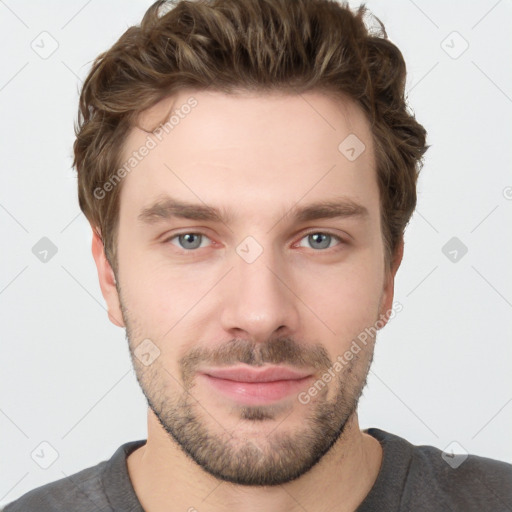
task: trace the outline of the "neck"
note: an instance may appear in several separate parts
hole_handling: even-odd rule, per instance
[[[357,413],[350,418],[341,437],[323,458],[308,472],[297,479],[284,485],[269,487],[242,486],[218,480],[206,472],[187,456],[161,426],[152,411],[148,408],[148,436],[147,443],[130,454],[127,460],[128,472],[137,497],[146,512],[162,512],[170,510],[181,510],[219,512],[229,510],[235,512],[254,512],[264,510],[271,512],[300,511],[323,512],[329,510],[340,512],[350,512],[356,509],[368,493],[376,480],[382,460],[382,449],[379,442],[359,429]]]

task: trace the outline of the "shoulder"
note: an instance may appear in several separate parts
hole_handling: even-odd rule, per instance
[[[435,446],[421,445],[417,446],[398,436],[376,429],[370,429],[372,433],[384,446],[388,445],[395,454],[399,452],[406,454],[402,494],[402,503],[414,510],[427,510],[426,503],[430,503],[428,510],[462,510],[466,511],[495,510],[512,510],[512,464],[484,457],[463,453],[444,452]]]
[[[78,512],[94,510],[98,512],[112,512],[101,498],[104,494],[101,481],[101,474],[107,462],[103,461],[97,465],[86,469],[69,476],[33,489],[16,500],[4,506],[1,512],[68,512],[72,510]]]
[[[109,512],[128,509],[132,510],[139,505],[129,478],[126,463],[126,457],[134,450],[146,443],[145,439],[128,442],[119,446],[110,459],[66,477],[31,490],[16,500],[6,505],[0,512],[71,512],[89,512],[93,510],[97,512]],[[136,510],[142,510],[140,506]]]
[[[512,465],[505,462],[484,457],[468,454],[458,454],[448,453],[431,446],[416,446],[411,464],[411,477],[418,482],[423,479],[432,485],[432,491],[445,498],[449,505],[460,507],[467,506],[467,510],[505,510],[512,506]]]

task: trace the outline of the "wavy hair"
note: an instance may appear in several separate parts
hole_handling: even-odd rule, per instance
[[[115,44],[96,58],[81,90],[75,134],[73,167],[77,169],[79,206],[102,239],[106,255],[113,269],[117,269],[116,247],[121,183],[100,200],[93,192],[108,181],[120,166],[123,144],[132,127],[137,126],[140,114],[161,100],[183,89],[214,90],[229,94],[238,90],[262,92],[279,91],[295,94],[314,90],[352,98],[363,110],[370,123],[374,142],[377,178],[379,187],[382,231],[386,260],[389,265],[416,205],[416,184],[426,149],[426,132],[408,109],[405,97],[406,67],[401,51],[389,40],[382,22],[373,16],[374,28],[368,26],[369,13],[364,4],[353,12],[346,3],[333,0],[158,0],[148,9],[139,25],[128,28]]]

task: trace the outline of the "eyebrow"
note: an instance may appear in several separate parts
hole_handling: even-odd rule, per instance
[[[224,210],[220,210],[205,204],[186,202],[167,196],[152,205],[142,209],[138,216],[138,221],[145,224],[154,224],[174,218],[202,221],[207,221],[228,224],[232,221],[233,215]],[[298,222],[305,222],[314,220],[355,217],[364,218],[368,217],[369,213],[366,207],[347,198],[316,202],[300,208],[296,206],[292,207],[280,220],[291,218]]]

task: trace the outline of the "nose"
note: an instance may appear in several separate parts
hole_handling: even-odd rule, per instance
[[[238,255],[234,253],[233,262],[234,267],[228,276],[228,282],[225,287],[226,292],[222,306],[221,320],[223,329],[231,336],[249,339],[255,343],[268,341],[271,337],[280,336],[292,336],[299,328],[300,318],[298,308],[299,299],[294,295],[290,269],[287,269],[284,261],[277,262],[270,250],[264,250],[260,256],[253,262],[248,262]]]

